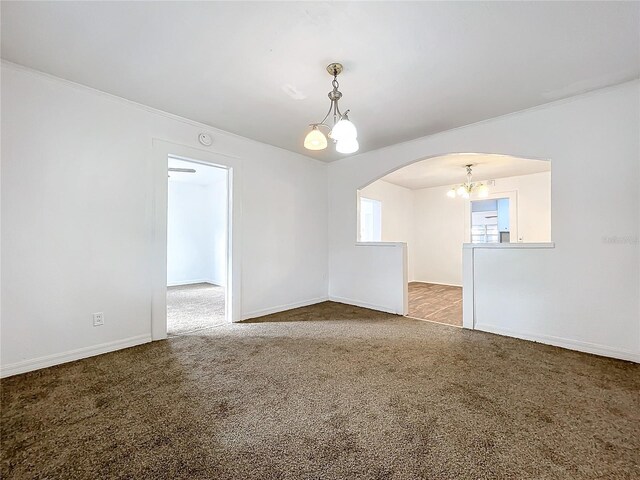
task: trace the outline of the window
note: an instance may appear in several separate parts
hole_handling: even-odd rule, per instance
[[[381,201],[360,197],[360,242],[378,242],[382,241],[381,234]]]

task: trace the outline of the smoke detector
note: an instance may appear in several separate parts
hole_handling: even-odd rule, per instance
[[[211,135],[210,135],[206,133],[200,133],[198,137],[198,140],[202,145],[207,146],[211,146],[213,142]]]

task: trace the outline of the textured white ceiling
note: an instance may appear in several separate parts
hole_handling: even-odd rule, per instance
[[[302,145],[308,122],[319,121],[327,110],[331,79],[324,67],[332,61],[341,61],[347,70],[340,76],[343,109],[350,108],[363,152],[456,127],[638,77],[640,73],[640,2],[332,2],[22,2],[2,1],[2,58],[260,141],[328,161],[342,157],[331,148],[322,152],[308,152]]]
[[[550,161],[525,159],[505,155],[469,154],[454,154],[426,159],[395,171],[382,178],[382,180],[411,189],[417,189],[452,185],[464,182],[466,178],[466,165],[472,165],[473,179],[477,181],[482,181],[543,172],[552,170]]]

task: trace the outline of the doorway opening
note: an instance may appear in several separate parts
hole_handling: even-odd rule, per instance
[[[517,214],[509,197],[501,198],[489,199],[471,200],[471,222],[470,243],[477,244],[494,244],[511,243],[511,235],[516,226],[512,224],[510,217]],[[514,234],[514,238],[517,238],[517,234]]]
[[[228,320],[227,294],[229,263],[229,169],[169,155],[167,166],[168,177],[167,220],[167,335],[190,334],[205,329],[225,324]]]
[[[405,314],[412,318],[463,327],[463,246],[506,248],[512,243],[528,243],[551,242],[551,162],[492,154],[463,153],[439,156],[417,161],[394,171],[357,190],[358,242],[406,242],[407,257],[405,295]],[[473,178],[467,176],[469,166],[473,167]]]

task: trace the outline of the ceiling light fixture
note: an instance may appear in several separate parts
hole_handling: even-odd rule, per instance
[[[467,173],[467,180],[462,184],[454,186],[446,193],[449,198],[455,198],[456,196],[460,196],[464,198],[469,198],[472,193],[476,193],[479,198],[485,198],[488,196],[489,192],[488,188],[486,184],[472,181],[472,165],[469,164],[465,166]]]
[[[329,110],[321,122],[310,124],[311,130],[306,136],[304,142],[304,147],[310,150],[324,150],[327,146],[327,139],[324,133],[320,129],[320,127],[328,129],[328,135],[336,144],[336,151],[343,154],[354,153],[360,148],[357,139],[357,130],[354,124],[349,120],[348,116],[349,110],[341,114],[338,103],[343,94],[338,90],[339,84],[336,77],[343,71],[343,66],[339,63],[332,63],[325,68],[333,78],[332,85],[334,89],[327,94],[331,102]],[[329,126],[325,122],[330,115],[333,115],[333,127]]]

